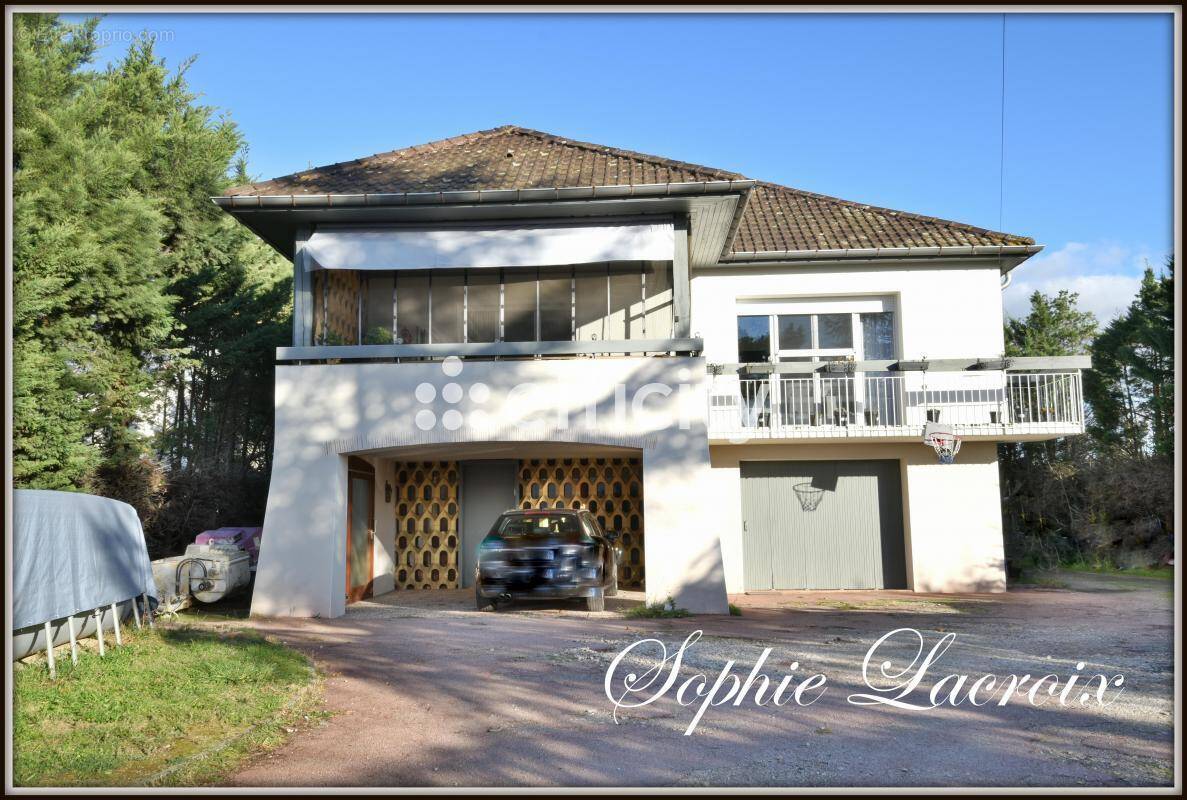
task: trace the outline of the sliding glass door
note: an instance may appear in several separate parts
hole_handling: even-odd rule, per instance
[[[338,309],[338,313],[320,314],[315,322],[316,344],[404,344],[560,341],[606,341],[671,338],[673,331],[673,291],[671,262],[639,262],[513,269],[421,270],[377,272],[318,271],[314,278],[314,308]]]

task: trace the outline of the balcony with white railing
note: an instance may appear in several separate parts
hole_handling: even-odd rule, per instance
[[[711,376],[708,417],[710,439],[715,441],[844,439],[849,438],[918,439],[929,421],[950,426],[961,438],[1008,440],[1044,439],[1084,433],[1081,374],[1079,370],[1010,372],[1005,370],[931,371],[860,373],[838,375],[821,372],[808,374],[756,373],[742,369],[735,371],[719,371]]]

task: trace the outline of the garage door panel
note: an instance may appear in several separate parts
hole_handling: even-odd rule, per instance
[[[897,461],[788,461],[780,462],[742,462],[743,506],[746,529],[744,533],[744,578],[746,589],[793,589],[896,588],[904,586],[901,502]],[[824,493],[813,511],[804,510],[795,491],[796,484],[808,484]]]
[[[742,482],[742,507],[750,509],[750,517],[743,522],[743,584],[747,590],[765,590],[773,588],[772,575],[772,565],[775,560],[773,549],[775,539],[766,533],[775,524],[770,501],[772,494],[770,484],[772,479],[765,476],[756,476]]]

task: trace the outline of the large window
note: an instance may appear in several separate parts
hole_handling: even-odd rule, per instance
[[[365,284],[364,333],[363,344],[391,344],[394,340],[393,324],[395,307],[395,277],[386,273],[366,277]]]
[[[860,325],[862,333],[863,358],[869,360],[894,359],[895,354],[894,315],[890,310],[881,312],[865,313],[860,314]]]
[[[890,300],[875,299],[768,302],[740,305],[746,312],[738,316],[738,354],[740,363],[814,361],[842,358],[861,360],[894,359],[896,354],[894,313]]]
[[[544,341],[568,341],[573,339],[573,281],[572,270],[567,269],[540,269],[539,274],[539,340]]]
[[[893,304],[890,299],[870,298],[776,301],[739,304],[745,311],[737,317],[738,363],[774,363],[815,362],[835,359],[872,360],[893,360],[897,353]],[[868,424],[897,424],[901,417],[901,403],[896,386],[885,371],[867,371],[854,375],[830,375],[819,373],[786,373],[771,381],[761,375],[747,375],[740,384],[749,425],[765,425],[774,418],[787,425],[845,425],[863,418]]]
[[[766,315],[747,315],[738,317],[738,344],[739,362],[746,363],[766,362],[770,360],[771,352],[770,317]]]
[[[537,341],[537,270],[504,270],[503,283],[503,340],[512,342]]]
[[[430,306],[431,310],[430,319],[430,342],[455,342],[462,341],[465,303],[465,274],[459,271],[433,273],[431,277]]]
[[[396,316],[395,325],[398,332],[397,342],[403,344],[421,344],[429,342],[429,319],[431,274],[422,272],[402,273],[396,276]]]
[[[332,338],[321,323],[317,329],[317,343],[411,344],[558,341],[603,341],[671,338],[673,330],[673,293],[670,261],[564,267],[376,272],[322,271],[316,285],[329,284],[329,313],[336,325]],[[333,282],[322,278],[330,275],[358,280]]]
[[[607,334],[608,296],[607,269],[605,265],[594,265],[574,271],[575,293],[574,306],[577,341],[605,340],[609,338]]]
[[[490,270],[475,270],[466,274],[466,337],[464,341],[478,343],[495,342],[500,336],[501,283],[498,271]]]

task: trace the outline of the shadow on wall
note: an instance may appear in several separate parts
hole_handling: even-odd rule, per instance
[[[728,614],[728,599],[725,588],[725,576],[719,539],[714,535],[711,542],[702,545],[696,555],[686,561],[678,575],[665,575],[667,592],[648,589],[647,598],[649,602],[665,602],[670,596],[678,607],[685,608],[695,613]],[[680,531],[675,531],[671,537],[674,542],[680,542]]]

